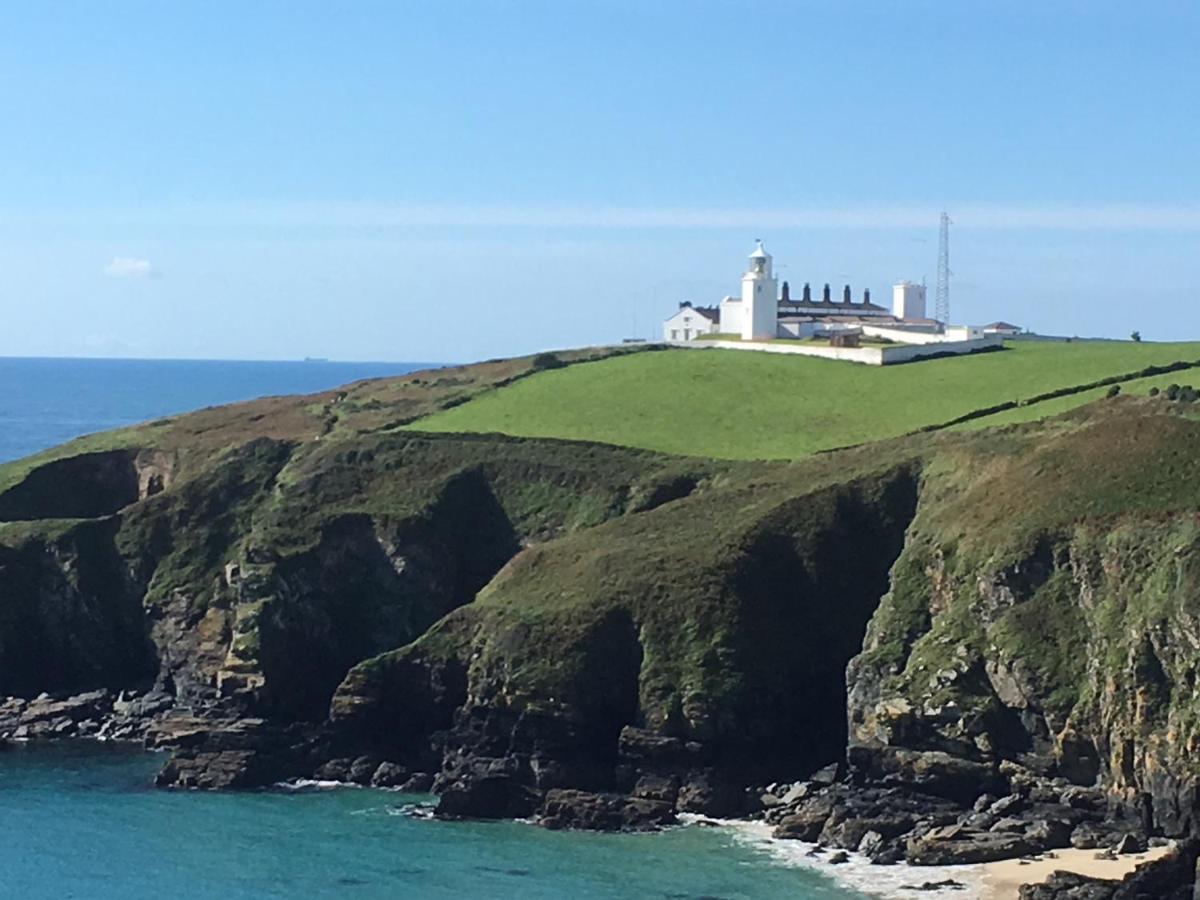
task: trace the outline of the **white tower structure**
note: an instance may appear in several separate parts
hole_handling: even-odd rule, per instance
[[[894,284],[893,293],[893,313],[896,318],[906,320],[924,319],[926,315],[926,289],[924,285],[906,281]]]
[[[774,339],[778,332],[778,294],[777,281],[772,272],[772,258],[765,250],[760,239],[749,259],[749,267],[742,280],[742,340]]]

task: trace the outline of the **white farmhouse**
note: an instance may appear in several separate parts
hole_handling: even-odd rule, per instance
[[[664,339],[672,341],[685,340],[693,340],[705,334],[716,334],[719,329],[719,311],[714,307],[695,307],[688,301],[679,303],[679,310],[664,322]]]

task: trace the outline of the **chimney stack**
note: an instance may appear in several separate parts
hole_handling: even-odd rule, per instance
[[[870,304],[870,292],[869,288],[865,288],[863,292],[863,304]]]
[[[782,295],[781,300],[786,303],[790,301],[790,289],[788,281],[785,280],[782,285]]]
[[[810,284],[806,282],[803,288],[802,299],[804,303],[811,303],[811,289]]]
[[[852,295],[851,288],[849,284],[844,286],[843,295],[843,304],[850,304],[852,301]]]
[[[826,283],[823,289],[823,303],[831,303],[831,292],[830,285]]]

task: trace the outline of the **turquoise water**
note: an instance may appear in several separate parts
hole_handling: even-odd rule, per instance
[[[10,898],[222,898],[483,898],[692,898],[842,900],[859,897],[808,871],[778,864],[727,830],[693,826],[645,836],[549,832],[523,823],[451,823],[415,818],[404,811],[429,799],[363,789],[237,793],[168,792],[149,787],[162,757],[128,749],[76,744],[0,751],[0,894]]]

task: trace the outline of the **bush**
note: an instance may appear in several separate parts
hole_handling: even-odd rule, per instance
[[[1166,390],[1166,395],[1168,399],[1173,401],[1178,399],[1181,388],[1178,384],[1172,383]]]
[[[1200,398],[1200,393],[1190,385],[1186,385],[1180,390],[1178,398],[1180,402],[1187,403],[1191,403]]]
[[[1106,398],[1113,398],[1117,396],[1121,393],[1121,386],[1118,384],[1114,384],[1110,386],[1106,394]]]
[[[535,370],[545,370],[561,368],[566,365],[555,353],[548,352],[539,354],[532,359],[532,368]]]
[[[1160,393],[1159,387],[1152,387],[1149,392],[1149,397],[1157,397]]]

